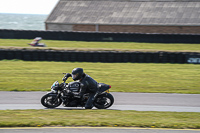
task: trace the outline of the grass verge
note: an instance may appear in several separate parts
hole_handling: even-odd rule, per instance
[[[104,83],[110,84],[112,86],[111,91],[118,92],[136,92],[159,93],[185,93],[200,94],[200,83],[199,85],[200,77],[200,65],[190,64],[171,64],[131,63],[90,63],[84,62],[80,63],[76,62],[40,62],[22,61],[8,60],[0,61],[0,91],[45,91],[50,90],[50,87],[54,81],[59,80],[57,81],[62,82],[63,72],[71,72],[73,68],[78,67],[84,68],[84,71],[92,77],[99,82]],[[73,81],[70,77],[68,81]]]
[[[48,46],[45,48],[35,48],[38,49],[48,49],[63,50],[63,49],[67,50],[71,50],[90,51],[110,50],[119,51],[167,51],[176,52],[174,51],[181,52],[200,52],[200,45],[198,44],[174,44],[154,43],[145,43],[125,42],[93,42],[73,41],[68,41],[48,40],[43,40],[42,42],[46,44]],[[32,40],[30,39],[0,39],[0,48],[16,49],[17,48],[29,49],[32,48],[34,48],[26,44],[30,43]]]
[[[121,127],[134,127],[157,128],[167,128],[184,129],[182,128],[189,129],[200,129],[200,113],[190,112],[189,113],[185,112],[148,112],[128,111],[106,110],[59,110],[56,109],[52,110],[0,110],[1,117],[0,122],[0,127],[31,127],[54,126],[92,126]]]

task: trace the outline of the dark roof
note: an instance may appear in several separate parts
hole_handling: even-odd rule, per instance
[[[200,25],[200,0],[60,0],[52,12],[47,19],[45,23],[54,23],[77,24],[104,24],[119,25],[117,24],[124,25]]]

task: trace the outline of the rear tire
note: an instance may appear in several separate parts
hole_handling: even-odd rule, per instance
[[[41,99],[41,104],[44,106],[48,108],[53,108],[57,107],[61,105],[62,101],[60,98],[56,98],[55,96],[48,94],[44,95]]]
[[[113,105],[114,101],[114,97],[109,93],[106,93],[102,94],[98,96],[97,97],[94,102],[94,106],[98,109],[106,109]]]

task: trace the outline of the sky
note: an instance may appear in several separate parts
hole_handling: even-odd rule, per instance
[[[0,0],[0,13],[9,13],[26,14],[50,14],[53,9],[59,0]]]

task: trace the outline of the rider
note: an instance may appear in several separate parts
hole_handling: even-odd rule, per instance
[[[68,77],[72,77],[72,78],[74,81],[79,80],[79,81],[81,84],[81,88],[79,94],[75,95],[77,96],[75,97],[82,98],[83,94],[85,94],[87,92],[89,93],[89,97],[86,103],[85,108],[86,109],[92,109],[93,107],[93,102],[97,93],[98,89],[98,83],[92,78],[88,75],[84,73],[82,68],[75,68],[72,70],[72,74],[67,73],[69,74],[65,75]]]

